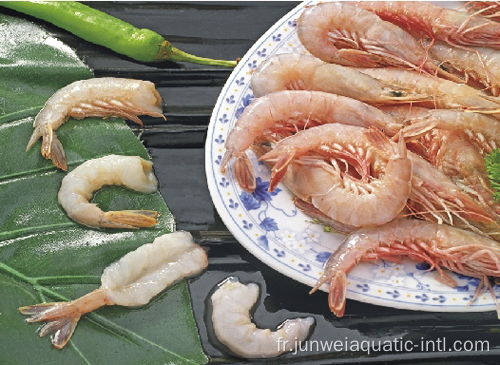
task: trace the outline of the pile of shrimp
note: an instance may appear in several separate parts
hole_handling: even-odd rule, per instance
[[[458,285],[443,269],[482,279],[476,295],[487,287],[493,293],[489,277],[500,278],[500,209],[487,175],[484,158],[500,145],[500,24],[494,21],[495,8],[492,4],[472,3],[462,9],[454,10],[423,2],[328,2],[305,7],[297,22],[297,35],[310,54],[282,54],[270,56],[253,72],[251,84],[255,99],[240,116],[226,139],[226,151],[221,164],[222,173],[229,167],[243,190],[254,191],[256,178],[246,150],[252,149],[271,170],[269,190],[274,190],[279,183],[284,183],[293,194],[298,209],[349,236],[328,261],[323,274],[310,293],[329,283],[329,307],[338,318],[344,314],[346,298],[346,275],[359,261],[383,258],[397,260],[402,256],[428,262],[438,273],[437,280],[449,286]]]

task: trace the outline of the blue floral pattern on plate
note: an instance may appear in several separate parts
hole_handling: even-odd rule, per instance
[[[257,189],[251,193],[242,190],[235,181],[231,161],[227,167],[227,173],[221,173],[220,166],[225,151],[224,144],[230,131],[237,119],[254,98],[250,85],[251,75],[259,64],[268,56],[280,53],[307,53],[296,36],[296,21],[308,2],[301,4],[284,17],[259,39],[243,58],[229,78],[218,99],[209,125],[206,144],[206,171],[208,184],[215,207],[228,228],[238,241],[260,260],[283,274],[312,287],[323,272],[323,267],[330,255],[341,243],[345,236],[327,232],[293,205],[291,192],[281,185],[272,193],[267,192],[270,175],[269,169],[259,162],[252,152],[248,153],[257,177]],[[429,264],[403,259],[401,263],[379,261],[360,264],[348,274],[347,296],[352,299],[397,308],[430,311],[454,311],[459,312],[496,310],[493,298],[488,293],[480,295],[472,305],[466,306],[474,294],[479,283],[478,279],[448,273],[458,283],[454,289],[436,281],[437,271],[429,271]],[[495,293],[500,296],[500,287],[494,286]],[[327,291],[329,286],[325,284],[320,289]],[[305,287],[303,295],[308,295]]]

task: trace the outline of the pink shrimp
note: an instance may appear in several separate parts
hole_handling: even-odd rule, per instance
[[[408,206],[415,216],[420,216],[430,221],[434,221],[440,223],[444,222],[451,225],[471,230],[477,233],[485,233],[498,240],[500,239],[499,233],[500,227],[497,217],[489,208],[482,205],[463,191],[447,176],[430,163],[419,156],[409,151],[408,156],[412,162],[413,171],[412,180],[412,187],[408,202]]]
[[[500,50],[484,47],[455,47],[441,41],[436,41],[429,51],[435,59],[440,61],[443,67],[461,78],[469,85],[473,87],[484,89],[494,96],[500,96]]]
[[[280,54],[269,57],[259,65],[252,75],[251,82],[253,93],[257,98],[276,91],[285,90],[317,90],[353,98],[372,105],[380,105],[406,103],[433,98],[427,95],[423,97],[413,92],[411,88],[406,89],[391,85],[367,75],[353,68],[341,66],[336,64],[326,63],[311,55],[291,53],[292,54]]]
[[[500,2],[496,1],[470,1],[465,4],[466,10],[470,13],[480,14],[484,17],[496,21],[500,21]]]
[[[410,192],[412,168],[410,160],[407,158],[405,145],[402,138],[398,147],[394,144],[379,130],[333,123],[307,129],[279,142],[274,149],[264,155],[260,159],[273,164],[269,190],[273,190],[279,181],[283,180],[291,162],[294,161],[300,166],[292,167],[288,181],[296,195],[301,199],[310,203],[328,217],[345,225],[357,227],[383,224],[395,218],[405,207]],[[372,165],[384,164],[383,172],[375,177],[369,176]],[[380,150],[386,151],[387,156],[381,157]],[[348,165],[354,168],[355,172],[349,171]],[[300,164],[306,167],[301,169]]]
[[[315,56],[327,62],[358,67],[375,67],[392,66],[408,68],[456,80],[456,77],[439,68],[437,63],[431,58],[423,47],[412,36],[402,29],[388,22],[382,20],[376,15],[364,9],[342,2],[329,2],[308,7],[301,15],[297,24],[297,34],[304,47]]]
[[[359,7],[374,12],[382,19],[386,20],[422,37],[425,36],[432,40],[441,40],[453,45],[478,46],[485,46],[495,48],[500,48],[500,23],[491,20],[480,15],[480,11],[476,13],[471,14],[439,6],[430,2],[402,1],[394,1],[388,2],[380,1],[360,1],[355,4]]]
[[[406,140],[414,134],[417,135],[423,131],[435,128],[443,129],[451,131],[458,131],[467,135],[470,140],[479,148],[482,154],[490,153],[500,145],[500,123],[497,119],[487,115],[458,110],[432,109],[404,106],[385,106],[380,109],[398,118],[403,119],[412,124],[407,126],[402,130]]]
[[[494,200],[494,192],[491,187],[486,168],[485,160],[476,146],[471,143],[464,134],[457,132],[436,129],[426,135],[425,141],[429,147],[429,151],[431,152],[432,162],[437,168],[448,176],[464,191],[468,193],[479,201],[483,206],[491,208],[496,215],[500,214],[500,204]]]
[[[488,276],[500,277],[500,247],[497,242],[478,234],[443,224],[437,224],[414,219],[398,219],[381,226],[361,229],[348,236],[338,249],[331,255],[326,264],[322,275],[310,293],[314,292],[325,283],[329,282],[329,307],[337,317],[342,317],[345,311],[347,282],[346,274],[355,267],[358,262],[363,260],[392,259],[399,256],[407,256],[411,259],[425,261],[438,270],[440,276],[436,279],[450,286],[456,286],[456,282],[444,273],[442,267],[457,273],[482,279],[477,294],[484,285],[489,288],[494,296]]]
[[[465,192],[477,199],[484,206],[491,209],[496,215],[500,214],[500,205],[494,200],[494,196],[485,166],[484,154],[485,150],[490,152],[495,147],[499,137],[495,133],[495,128],[500,128],[499,122],[495,119],[475,113],[469,113],[458,111],[420,108],[418,107],[395,106],[391,107],[384,107],[382,110],[402,118],[406,114],[408,119],[414,124],[402,130],[405,137],[412,136],[412,129],[426,131],[419,139],[415,148],[408,147],[413,151],[417,152],[441,171],[448,176]],[[427,132],[425,128],[418,127],[422,125],[432,126],[434,128]]]
[[[225,167],[229,160],[236,158],[234,165],[235,178],[243,189],[251,191],[255,190],[255,177],[251,163],[245,152],[255,141],[277,141],[300,130],[323,124],[336,122],[367,127],[373,126],[385,131],[389,135],[394,135],[402,126],[399,121],[376,108],[357,100],[333,94],[316,91],[281,91],[269,94],[254,101],[247,107],[238,119],[228,136],[225,143],[226,151],[221,163],[221,171],[225,173]]]
[[[360,69],[360,71],[385,82],[405,88],[413,87],[415,93],[422,95],[434,96],[432,102],[422,101],[418,105],[431,108],[446,109],[456,109],[460,110],[473,111],[484,114],[489,114],[496,119],[500,119],[500,99],[487,95],[481,91],[466,85],[418,73],[413,71],[403,70],[395,68],[370,68],[368,69]]]

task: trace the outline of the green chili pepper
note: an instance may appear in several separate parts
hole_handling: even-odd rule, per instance
[[[0,1],[0,5],[35,17],[44,20],[64,29],[85,40],[103,46],[141,62],[181,61],[216,66],[234,67],[238,61],[217,60],[195,56],[182,51],[175,47],[159,34],[149,29],[140,29],[105,13],[77,2],[58,1],[50,2]]]

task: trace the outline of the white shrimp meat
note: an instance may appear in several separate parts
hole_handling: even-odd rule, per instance
[[[219,341],[239,356],[247,358],[268,358],[278,356],[295,348],[296,344],[305,340],[308,336],[314,321],[312,317],[289,319],[283,322],[275,332],[268,329],[260,329],[252,322],[249,311],[257,301],[259,294],[259,286],[253,282],[247,285],[240,283],[235,277],[230,277],[223,282],[211,297],[213,308],[212,318],[214,331]]]
[[[173,283],[181,279],[198,274],[207,267],[208,261],[205,251],[194,242],[190,233],[180,231],[159,236],[151,243],[142,245],[105,269],[101,279],[101,287],[71,302],[43,303],[19,308],[22,314],[31,316],[26,322],[47,322],[39,331],[40,338],[53,333],[52,342],[55,348],[60,349],[66,345],[73,333],[81,316],[105,305],[138,306],[145,305],[154,297]]]
[[[152,163],[137,156],[108,155],[97,159],[88,160],[66,175],[63,180],[58,195],[59,202],[70,218],[79,223],[92,228],[129,228],[148,227],[156,224],[157,212],[145,210],[104,212],[95,204],[88,202],[92,198],[93,193],[105,185],[122,185],[130,189],[143,193],[152,193],[157,191],[158,183],[152,168]]]

